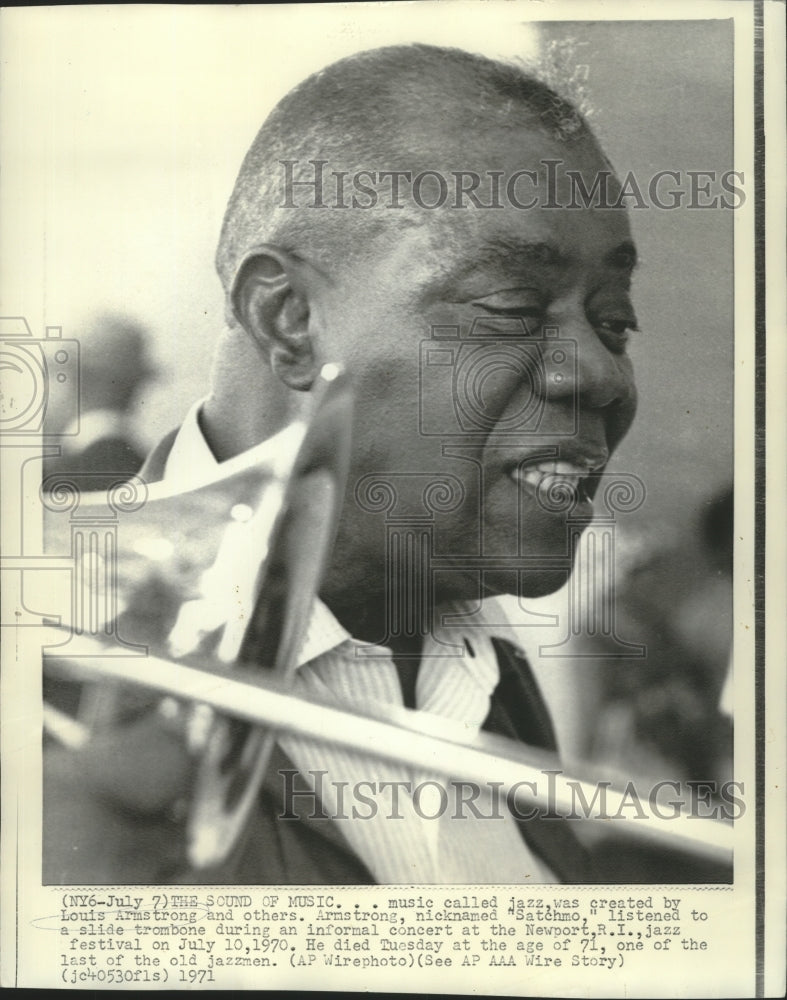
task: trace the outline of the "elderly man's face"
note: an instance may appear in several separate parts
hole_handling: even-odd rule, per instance
[[[320,305],[327,361],[339,356],[347,365],[356,390],[356,416],[350,481],[329,586],[379,589],[386,563],[386,518],[433,532],[432,569],[439,596],[475,596],[480,581],[484,592],[546,593],[563,584],[571,558],[565,510],[548,509],[547,487],[562,486],[579,494],[574,513],[590,513],[588,472],[602,468],[630,425],[636,407],[632,366],[625,352],[626,332],[637,325],[628,291],[634,252],[624,210],[507,207],[497,209],[451,208],[421,212],[418,226],[400,225],[390,239],[374,241],[364,262],[339,274]],[[598,172],[609,169],[589,144],[566,146],[534,131],[489,134],[463,145],[448,162],[512,174],[526,167],[544,174],[541,160],[565,160],[559,174],[558,202],[571,201],[563,170],[579,170],[589,191]],[[538,193],[540,206],[549,200],[543,185]]]

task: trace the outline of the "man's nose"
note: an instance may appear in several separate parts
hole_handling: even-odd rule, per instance
[[[584,315],[567,317],[562,324],[545,330],[544,358],[550,396],[554,399],[574,398],[583,408],[601,409],[633,399],[634,388],[630,364],[626,355],[612,351],[604,342],[598,332]]]

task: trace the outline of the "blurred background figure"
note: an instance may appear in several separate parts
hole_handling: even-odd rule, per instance
[[[683,779],[728,780],[730,775],[723,772],[728,761],[729,719],[718,711],[722,692],[728,672],[732,637],[732,571],[733,501],[731,488],[706,498],[693,518],[676,531],[671,542],[662,537],[642,545],[638,559],[632,562],[617,589],[618,615],[624,620],[625,635],[633,634],[647,646],[647,655],[640,665],[610,661],[605,668],[605,681],[611,724],[622,699],[626,703],[626,719],[619,725],[598,726],[595,756],[630,760],[632,754],[650,759],[649,770],[667,765]]]
[[[671,539],[662,528],[652,535],[643,532],[633,547],[616,586],[616,613],[622,634],[647,646],[643,660],[600,660],[597,720],[588,749],[589,758],[628,777],[636,775],[653,783],[665,779],[709,784],[709,809],[721,804],[719,789],[732,778],[732,728],[731,681],[733,532],[733,491],[732,486],[706,496],[686,522],[675,526]],[[609,882],[648,882],[657,871],[686,882],[728,880],[711,866],[675,858],[672,871],[656,853],[611,839],[597,850],[598,867]],[[604,639],[584,638],[585,649],[603,653]]]
[[[48,434],[57,434],[57,448],[48,446],[43,465],[43,482],[45,490],[52,487],[49,477],[81,476],[77,488],[91,491],[107,489],[139,471],[147,454],[146,444],[139,441],[135,432],[133,411],[143,388],[159,374],[149,353],[150,333],[140,322],[126,315],[107,313],[97,317],[85,331],[79,331],[80,377],[79,404],[76,415],[62,416],[55,407],[48,411]],[[94,709],[89,697],[83,700],[82,684],[62,678],[51,678],[44,676],[44,696],[50,706],[73,717],[87,718]]]
[[[133,425],[132,413],[141,390],[159,373],[149,354],[149,333],[143,325],[129,317],[116,314],[106,314],[97,318],[80,337],[80,402],[78,418],[72,425],[58,428],[60,453],[45,460],[44,475],[73,473],[106,473],[107,483],[129,477],[138,471],[145,459],[146,447],[137,440]],[[91,488],[100,488],[101,482],[91,480]]]

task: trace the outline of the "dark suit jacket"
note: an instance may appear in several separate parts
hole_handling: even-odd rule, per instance
[[[157,723],[153,712],[142,713],[121,729],[97,739],[79,755],[50,751],[45,769],[45,882],[60,884],[146,884],[177,883],[254,884],[361,884],[375,881],[363,862],[355,855],[341,831],[341,821],[315,817],[313,805],[304,806],[296,819],[282,819],[282,771],[295,769],[280,749],[276,750],[246,834],[229,859],[215,871],[189,871],[183,865],[183,823],[172,806],[188,787],[191,767],[181,745]],[[483,729],[544,749],[557,749],[551,719],[526,659],[510,642],[493,639],[501,674]],[[568,820],[540,816],[518,822],[522,837],[563,882],[579,883],[591,880],[588,857],[575,838]],[[157,446],[140,474],[150,482],[161,478],[174,433]]]

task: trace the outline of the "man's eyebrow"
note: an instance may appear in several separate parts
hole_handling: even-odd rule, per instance
[[[496,237],[479,247],[474,263],[514,263],[518,265],[525,265],[547,267],[557,267],[566,266],[567,260],[556,244],[550,241],[538,241],[501,237]]]
[[[462,273],[482,265],[501,265],[511,267],[525,266],[561,269],[568,265],[569,259],[553,241],[524,240],[515,238],[495,237],[474,250],[473,256],[463,259],[460,264]],[[603,263],[614,268],[630,273],[637,265],[638,260],[636,246],[627,239],[604,255]]]
[[[450,294],[464,278],[484,267],[494,267],[517,274],[523,267],[557,270],[566,270],[570,264],[570,257],[562,251],[557,244],[549,240],[534,240],[512,237],[496,236],[471,249],[464,246],[457,252],[435,263],[443,275],[437,287]],[[629,277],[637,265],[638,261],[636,247],[630,240],[625,240],[606,253],[601,262]]]
[[[444,262],[445,282],[451,286],[482,267],[494,267],[513,272],[525,267],[548,268],[565,267],[568,261],[556,245],[550,241],[527,240],[497,236],[471,248],[462,247],[451,260]]]

